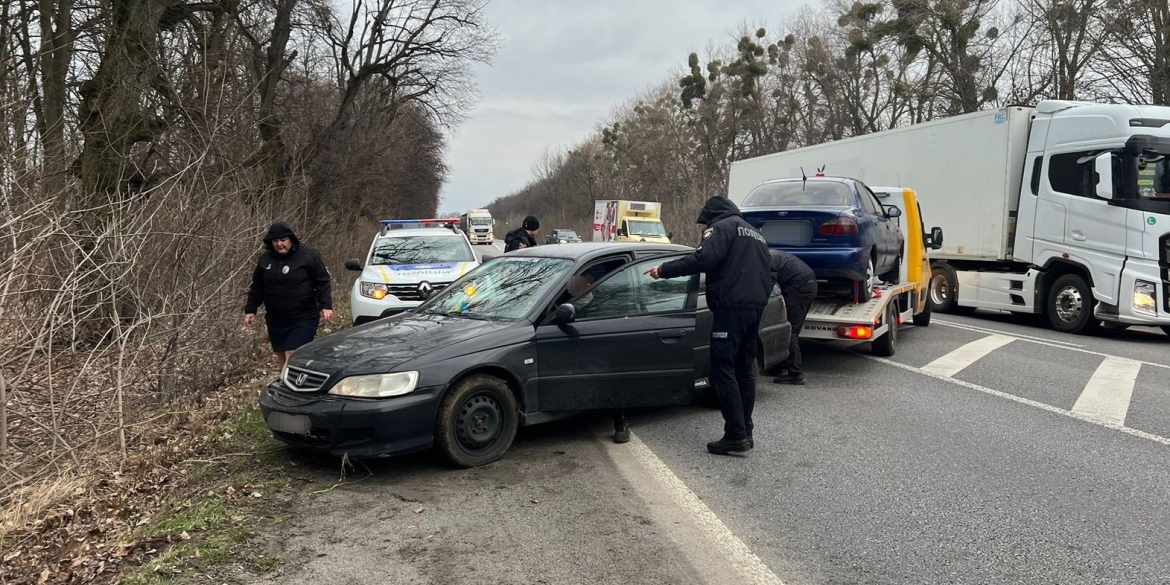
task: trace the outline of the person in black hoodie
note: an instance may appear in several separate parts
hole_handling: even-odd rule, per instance
[[[814,271],[800,259],[790,253],[780,250],[771,250],[771,267],[775,283],[781,288],[791,329],[789,348],[789,355],[781,365],[788,372],[773,379],[774,383],[801,385],[805,384],[799,340],[799,335],[812,303],[819,291]]]
[[[331,276],[318,252],[299,241],[288,222],[277,222],[271,226],[263,241],[266,251],[262,253],[255,268],[245,307],[245,325],[255,324],[257,310],[262,303],[266,310],[265,319],[272,348],[282,370],[295,349],[313,340],[321,319],[328,321],[332,318]]]
[[[505,236],[505,253],[515,250],[529,247],[533,247],[537,245],[535,236],[539,227],[539,221],[535,216],[529,215],[523,221],[521,227],[508,232]]]
[[[706,273],[706,298],[713,317],[710,347],[711,379],[718,393],[725,423],[723,438],[707,444],[708,451],[718,454],[748,451],[754,447],[752,414],[755,397],[754,361],[757,354],[757,340],[762,314],[774,285],[767,245],[760,233],[743,219],[738,208],[727,198],[715,195],[707,201],[696,222],[707,226],[694,253],[645,271],[653,278],[671,278]]]

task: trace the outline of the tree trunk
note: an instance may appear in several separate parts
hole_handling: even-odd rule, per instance
[[[67,99],[66,78],[73,52],[74,31],[71,26],[72,0],[60,0],[54,7],[54,0],[39,0],[39,17],[41,38],[40,61],[42,92],[43,98],[37,123],[42,142],[44,161],[43,187],[46,194],[51,196],[59,191],[65,184],[68,167],[64,136]]]

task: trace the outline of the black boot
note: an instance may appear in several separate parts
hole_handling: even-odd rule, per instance
[[[627,424],[623,417],[619,419],[615,419],[615,430],[613,439],[615,443],[627,443],[630,439],[630,432]]]
[[[782,376],[779,376],[773,379],[773,382],[778,384],[801,385],[805,385],[805,377],[803,373],[792,373],[790,372]]]
[[[715,454],[725,455],[731,453],[742,453],[746,452],[752,448],[752,441],[748,439],[734,440],[723,439],[713,442],[708,442],[707,447],[708,451]]]

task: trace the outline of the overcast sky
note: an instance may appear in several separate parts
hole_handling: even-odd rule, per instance
[[[805,0],[532,0],[492,0],[487,8],[488,18],[501,34],[501,46],[491,64],[474,66],[480,98],[468,120],[454,130],[448,152],[449,177],[441,193],[440,211],[454,212],[482,206],[522,188],[529,181],[533,164],[547,148],[567,148],[587,138],[619,105],[668,78],[670,73],[685,66],[690,51],[704,56],[709,46],[734,47],[734,34],[743,24],[775,26],[792,17]]]

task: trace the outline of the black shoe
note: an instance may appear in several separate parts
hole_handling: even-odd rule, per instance
[[[708,442],[707,447],[708,451],[712,453],[725,455],[733,452],[740,453],[746,452],[752,448],[752,443],[750,439],[734,440],[723,439],[713,442]]]
[[[623,424],[619,427],[615,427],[614,437],[613,438],[614,442],[619,444],[628,442],[630,438],[630,432],[628,426]]]
[[[801,385],[805,385],[805,377],[803,373],[795,374],[790,373],[785,375],[774,378],[773,382],[778,384]]]
[[[749,450],[754,448],[754,439],[750,436],[747,440],[747,445]]]

